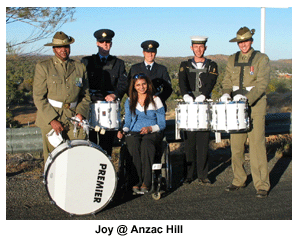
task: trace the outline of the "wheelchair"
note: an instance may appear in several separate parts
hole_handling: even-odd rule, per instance
[[[165,136],[158,147],[157,145],[157,150],[154,163],[152,166],[152,183],[151,188],[149,192],[154,200],[159,200],[164,192],[168,192],[172,187],[172,166],[170,158],[170,149]],[[131,193],[132,187],[132,178],[134,174],[134,167],[132,162],[132,158],[128,152],[127,145],[124,140],[120,149],[120,155],[119,159],[117,177],[118,175],[118,191],[124,195]],[[140,192],[139,194],[145,194]]]

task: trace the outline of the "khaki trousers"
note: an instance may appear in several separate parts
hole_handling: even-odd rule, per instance
[[[64,140],[73,140],[78,139],[85,140],[87,136],[86,135],[82,128],[77,128],[77,131],[75,136],[73,132],[73,127],[71,124],[66,132],[65,129],[62,133],[62,136]],[[46,163],[49,153],[51,153],[55,148],[50,144],[46,135],[51,129],[51,127],[47,128],[43,128],[41,129],[42,135],[43,144],[43,148],[44,164]]]
[[[250,160],[251,172],[254,185],[257,190],[264,190],[268,191],[270,188],[269,175],[267,159],[265,141],[266,143],[265,134],[265,115],[256,115],[252,117],[252,130],[247,133],[243,133],[231,134],[230,141],[231,139],[232,163],[232,167],[234,175],[232,184],[237,186],[241,186],[245,184],[247,177],[247,175],[243,167],[245,158],[244,154],[245,152],[245,143],[248,136],[249,142],[249,148]]]

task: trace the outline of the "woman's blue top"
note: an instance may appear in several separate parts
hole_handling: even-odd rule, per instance
[[[126,132],[130,131],[135,132],[140,132],[142,128],[142,127],[146,127],[151,126],[152,128],[152,132],[156,132],[164,130],[166,126],[165,113],[165,109],[159,97],[155,97],[154,100],[156,107],[156,109],[152,102],[151,104],[150,102],[145,115],[144,108],[138,103],[137,102],[136,111],[136,115],[130,112],[129,106],[130,100],[128,97],[125,103],[125,123],[122,129]]]

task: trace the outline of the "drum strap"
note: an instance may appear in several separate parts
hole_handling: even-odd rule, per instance
[[[247,63],[238,63],[240,52],[239,50],[236,54],[235,58],[234,67],[239,66],[241,68],[240,71],[239,86],[239,90],[238,90],[235,92],[233,92],[233,95],[240,94],[245,95],[247,92],[245,88],[243,86],[244,68],[246,66],[251,66],[253,60],[255,56],[259,51],[253,51],[253,52],[250,57]]]
[[[200,74],[202,73],[206,73],[208,70],[209,65],[210,61],[211,60],[207,59],[206,60],[203,66],[205,66],[201,69],[195,69],[191,67],[189,68],[189,72],[194,72],[196,75],[195,84],[195,88],[193,92],[193,93],[195,97],[200,95],[202,92],[201,93],[200,89],[202,86],[202,82],[200,78]]]

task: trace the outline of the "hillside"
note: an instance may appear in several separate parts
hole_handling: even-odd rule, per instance
[[[7,114],[6,112],[7,123],[11,123],[15,120],[19,121],[22,124],[34,124],[35,111],[32,99],[32,87],[35,65],[39,61],[49,58],[51,56],[14,56],[6,55],[6,100]],[[277,112],[292,112],[292,59],[281,59],[283,60],[270,61],[271,69],[270,83],[267,90],[268,98],[268,113]],[[173,92],[167,103],[170,114],[170,118],[173,118],[173,111],[176,107],[176,103],[174,100],[181,97],[178,82],[178,72],[181,61],[184,61],[191,58],[189,55],[185,57],[157,57],[156,62],[166,66],[172,80]],[[217,100],[221,95],[221,82],[223,78],[227,61],[229,56],[219,54],[217,55],[208,55],[207,57],[217,62],[219,71],[219,76],[215,87],[212,93],[213,100]],[[143,61],[143,57],[139,56],[117,56],[125,62],[127,73],[133,64]],[[290,78],[281,77],[278,73],[286,73],[290,74]],[[79,60],[85,56],[72,56],[72,59]],[[24,116],[28,111],[31,116]],[[15,125],[18,126],[17,121]]]

